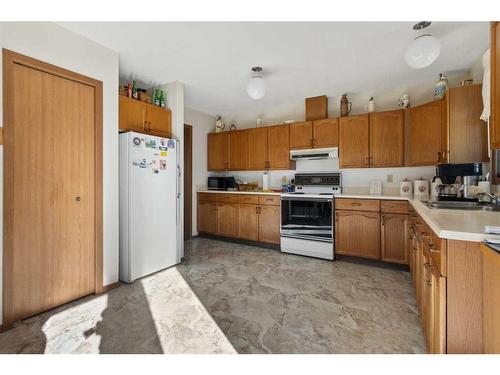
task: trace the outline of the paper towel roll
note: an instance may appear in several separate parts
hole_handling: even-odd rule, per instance
[[[264,173],[262,179],[262,189],[264,190],[268,190],[269,186],[269,175],[266,173]]]

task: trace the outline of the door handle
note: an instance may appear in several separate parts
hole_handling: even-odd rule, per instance
[[[80,196],[76,196],[75,199],[75,201],[80,202],[81,201],[81,197]]]

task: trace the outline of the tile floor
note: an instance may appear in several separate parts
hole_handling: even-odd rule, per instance
[[[267,353],[424,353],[425,349],[415,299],[408,272],[349,260],[327,261],[285,254],[272,250],[203,238],[186,241],[185,261],[181,264],[100,296],[90,296],[18,323],[10,330],[0,334],[0,353]]]

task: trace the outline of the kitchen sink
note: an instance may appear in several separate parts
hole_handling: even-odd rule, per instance
[[[434,209],[446,209],[469,210],[479,210],[496,212],[500,212],[500,206],[482,202],[475,202],[453,201],[427,201],[426,204],[429,208]]]

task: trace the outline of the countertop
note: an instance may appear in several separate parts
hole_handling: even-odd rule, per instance
[[[429,209],[421,199],[404,197],[398,195],[392,194],[372,195],[364,193],[345,193],[347,194],[336,195],[335,198],[379,199],[392,200],[407,200],[438,237],[446,239],[467,241],[480,242],[486,239],[500,239],[500,235],[488,234],[483,233],[485,225],[500,226],[500,213],[496,212],[475,211],[446,209]],[[283,193],[271,192],[256,192],[234,191],[200,191],[206,193],[254,194],[273,195],[280,195]]]

